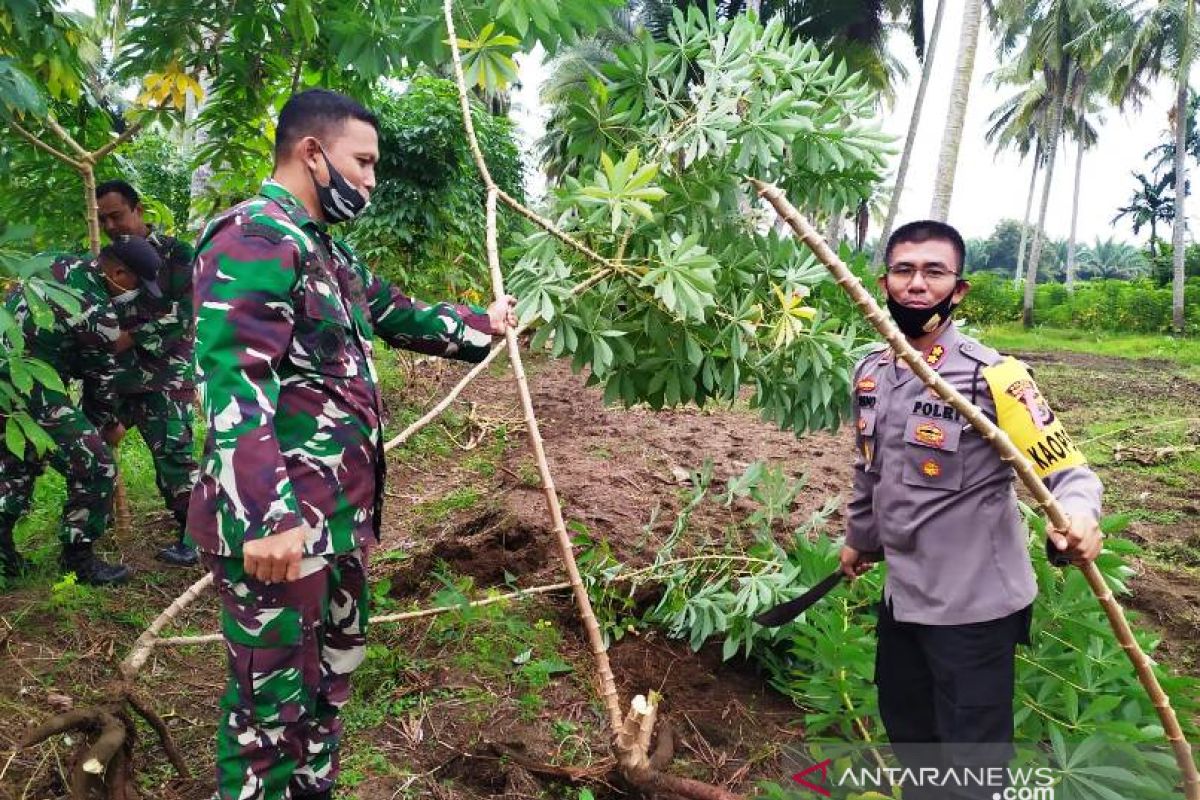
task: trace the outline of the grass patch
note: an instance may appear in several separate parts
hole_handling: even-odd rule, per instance
[[[455,512],[473,507],[479,503],[483,497],[483,493],[479,488],[467,486],[455,489],[438,498],[415,505],[412,509],[413,513],[420,518],[432,523],[444,521]]]
[[[1040,327],[1027,330],[1017,323],[985,327],[979,338],[988,345],[1002,351],[1065,351],[1131,359],[1150,358],[1171,360],[1200,374],[1200,339],[1148,334],[1126,334]]]

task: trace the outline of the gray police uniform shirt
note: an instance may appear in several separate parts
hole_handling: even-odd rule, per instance
[[[1026,529],[1017,504],[1014,470],[1001,460],[991,445],[905,366],[899,366],[889,347],[869,354],[856,367],[854,379],[854,418],[857,430],[852,496],[848,505],[846,544],[860,551],[884,550],[888,569],[884,594],[897,620],[930,625],[966,624],[996,619],[1023,609],[1034,600],[1037,590],[1028,551]],[[996,403],[981,371],[1002,361],[1002,355],[949,326],[925,355],[926,362],[993,421],[997,421]],[[1068,514],[1099,518],[1102,486],[1097,476],[1084,465],[1057,469],[1042,478]]]

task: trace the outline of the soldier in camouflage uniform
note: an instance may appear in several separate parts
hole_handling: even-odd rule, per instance
[[[6,578],[22,574],[28,565],[15,548],[12,529],[28,509],[35,481],[48,463],[65,477],[66,495],[60,532],[62,569],[74,572],[80,582],[97,585],[124,582],[130,570],[122,564],[110,564],[94,556],[93,543],[104,534],[109,519],[116,471],[111,449],[98,428],[115,424],[115,354],[133,345],[130,338],[121,334],[114,308],[121,295],[135,288],[158,269],[158,256],[145,240],[132,240],[107,246],[93,263],[66,256],[52,264],[52,279],[75,290],[81,300],[78,314],[63,306],[36,281],[26,286],[25,291],[36,291],[50,304],[54,322],[48,329],[36,326],[22,289],[11,290],[3,305],[21,328],[27,355],[50,364],[66,385],[74,378],[86,381],[94,403],[90,418],[64,393],[36,383],[26,403],[30,415],[51,437],[55,446],[40,458],[28,446],[23,458],[0,447],[0,560]]]
[[[158,232],[144,221],[142,204],[136,190],[125,181],[115,180],[99,184],[96,193],[100,224],[111,240],[124,236],[142,236],[157,250],[162,262],[158,280],[162,297],[154,297],[145,292],[117,308],[121,329],[131,335],[136,346],[118,358],[117,391],[117,415],[122,427],[137,427],[152,454],[158,489],[177,524],[177,539],[157,552],[158,559],[174,565],[191,565],[197,562],[196,551],[184,541],[188,505],[196,474],[193,439],[195,389],[193,367],[192,248],[184,242]]]
[[[222,624],[230,671],[218,729],[217,765],[218,795],[225,800],[329,799],[338,773],[339,711],[350,695],[350,675],[363,659],[368,596],[366,549],[378,540],[384,474],[378,381],[372,359],[374,335],[398,347],[468,361],[482,360],[494,336],[514,322],[511,297],[484,310],[462,305],[419,303],[370,272],[346,245],[328,234],[327,224],[352,218],[366,206],[378,157],[377,121],[356,102],[332,91],[312,90],[292,97],[279,114],[274,175],[256,196],[211,221],[198,244],[195,280],[197,381],[208,425],[199,478],[191,499],[188,529],[214,576],[223,607]]]

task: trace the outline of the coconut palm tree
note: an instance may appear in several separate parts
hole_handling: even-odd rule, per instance
[[[1200,46],[1200,32],[1194,0],[1159,0],[1137,19],[1137,24],[1128,28],[1125,36],[1120,43],[1127,57],[1119,76],[1124,79],[1116,85],[1114,94],[1124,100],[1127,95],[1125,87],[1150,76],[1171,76],[1175,85],[1173,115],[1174,147],[1174,176],[1172,326],[1177,332],[1184,329],[1184,308],[1185,256],[1184,237],[1186,224],[1185,205],[1187,174],[1186,170],[1189,75]]]
[[[1135,235],[1139,234],[1143,227],[1148,227],[1150,235],[1149,248],[1152,257],[1157,256],[1159,240],[1157,230],[1159,224],[1170,225],[1174,222],[1175,202],[1170,190],[1174,182],[1174,176],[1168,173],[1154,180],[1143,173],[1131,173],[1140,186],[1131,197],[1128,205],[1119,208],[1112,221],[1114,223],[1128,216]]]
[[[1076,106],[1071,109],[1072,113],[1067,127],[1076,143],[1076,158],[1071,221],[1068,242],[1065,283],[1068,293],[1073,293],[1074,289],[1077,242],[1076,236],[1083,170],[1082,169],[1085,150],[1095,146],[1098,139],[1097,130],[1089,118],[1097,113],[1099,108],[1094,99],[1099,94],[1102,87],[1096,79],[1100,73],[1092,73],[1093,82],[1078,94]]]
[[[1023,322],[1027,327],[1033,325],[1033,300],[1047,214],[1058,146],[1068,108],[1081,108],[1096,73],[1109,73],[1117,57],[1104,48],[1105,38],[1099,32],[1117,30],[1117,19],[1122,18],[1120,8],[1108,0],[1000,0],[996,5],[995,21],[1000,30],[1002,52],[1010,52],[1021,44],[1014,70],[1015,74],[1026,75],[1031,82],[1033,75],[1040,72],[1044,77],[1051,103],[1045,142],[1046,165],[1039,216],[1032,237],[1023,302]]]
[[[947,218],[953,188],[959,149],[969,96],[982,11],[982,0],[965,0],[959,50],[952,86],[949,109],[940,151],[930,215],[933,219],[943,221]]]
[[[893,229],[911,158],[931,72],[941,25],[947,0],[938,0],[932,27],[925,49],[921,76],[899,164],[895,185],[892,191],[887,214],[880,237],[881,241],[886,242]],[[873,264],[877,267],[882,264],[885,248],[876,248],[873,257]]]
[[[999,151],[1007,147],[1015,148],[1022,159],[1033,150],[1032,166],[1026,204],[1022,221],[1014,278],[1014,283],[1019,283],[1023,274],[1024,262],[1037,175],[1044,162],[1042,143],[1045,137],[1046,109],[1049,104],[1044,78],[1037,74],[1033,79],[1014,95],[1002,102],[989,116],[990,127],[985,133],[985,139]],[[1011,68],[1001,68],[988,77],[997,85],[1020,83]]]

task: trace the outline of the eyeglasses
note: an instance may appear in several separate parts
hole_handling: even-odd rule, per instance
[[[889,276],[901,282],[910,282],[915,274],[920,273],[926,282],[941,282],[952,277],[958,278],[958,273],[940,266],[933,266],[926,268],[917,268],[903,264],[890,267],[886,270]]]

